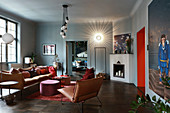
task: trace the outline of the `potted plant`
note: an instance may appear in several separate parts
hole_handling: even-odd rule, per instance
[[[168,104],[166,103],[169,102],[170,102],[170,99],[166,99],[165,103],[159,98],[160,99],[156,99],[156,96],[153,96],[151,99],[150,96],[148,94],[145,96],[142,95],[142,96],[137,95],[136,97],[136,101],[132,101],[131,106],[131,111],[130,109],[129,113],[137,113],[139,108],[142,107],[148,108],[153,110],[154,112],[159,113],[170,113],[170,108]],[[170,77],[162,77],[162,84],[164,85],[166,89],[170,89]]]
[[[32,51],[31,59],[31,63],[35,63],[34,62],[36,56]]]

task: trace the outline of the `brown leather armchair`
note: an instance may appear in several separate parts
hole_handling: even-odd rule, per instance
[[[95,97],[97,97],[97,98],[101,105],[103,104],[101,102],[97,96],[103,81],[103,78],[92,78],[94,79],[89,79],[81,81],[77,81],[75,86],[69,86],[65,88],[59,89],[57,90],[61,93],[68,98],[71,102],[76,103],[81,103],[82,105],[82,113],[83,113],[83,104],[85,101],[85,100]],[[62,98],[61,101],[62,103]]]

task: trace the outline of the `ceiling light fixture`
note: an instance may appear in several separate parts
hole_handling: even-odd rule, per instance
[[[67,26],[67,25],[69,21],[67,7],[68,9],[68,5],[63,5],[63,24],[61,28],[60,35],[63,37],[61,38],[66,38]]]

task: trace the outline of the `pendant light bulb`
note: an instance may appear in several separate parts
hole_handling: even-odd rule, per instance
[[[60,35],[64,35],[64,31],[62,30],[61,29]]]
[[[64,30],[65,34],[67,31],[67,26]]]
[[[65,22],[68,23],[69,22],[69,18],[67,17],[66,16]]]

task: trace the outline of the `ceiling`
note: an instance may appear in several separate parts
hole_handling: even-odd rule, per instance
[[[97,20],[103,20],[112,21],[129,16],[138,0],[0,0],[0,8],[6,11],[8,11],[12,13],[27,19],[37,22],[53,22],[62,21],[63,10],[62,5],[65,4],[69,4],[71,5],[68,9],[69,18],[71,22],[85,22]]]

